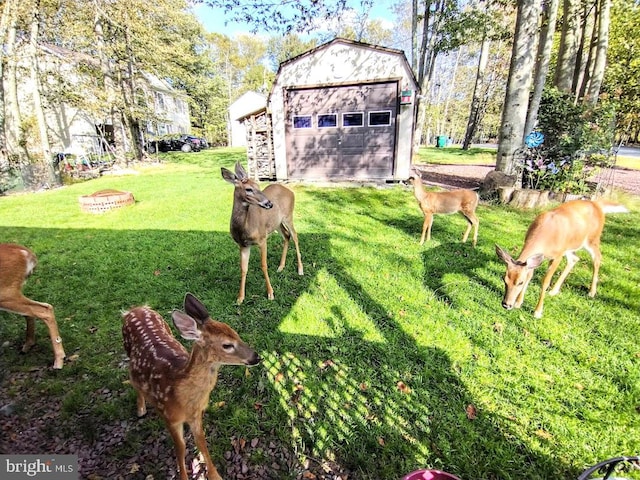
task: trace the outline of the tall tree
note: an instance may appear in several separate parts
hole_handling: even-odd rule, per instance
[[[496,170],[506,173],[511,175],[513,168],[514,153],[523,145],[532,76],[535,60],[536,43],[541,6],[538,0],[525,0],[518,3],[516,25],[511,60],[500,129],[498,150],[497,155]]]
[[[589,86],[585,100],[592,104],[597,103],[604,75],[607,56],[611,5],[611,0],[599,0],[596,19],[597,29],[597,40],[595,43],[595,58],[590,77]]]
[[[556,23],[559,0],[550,0],[543,5],[542,22],[535,65],[534,76],[533,80],[534,88],[529,105],[524,132],[525,136],[531,132],[535,125],[545,84],[549,70],[551,54]]]

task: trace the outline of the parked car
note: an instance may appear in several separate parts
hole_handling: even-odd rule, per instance
[[[170,134],[148,140],[145,145],[145,150],[150,153],[174,151],[190,152],[193,151],[197,152],[204,148],[202,140],[198,137],[186,134]]]

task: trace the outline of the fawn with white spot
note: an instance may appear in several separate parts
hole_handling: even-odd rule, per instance
[[[205,460],[208,480],[222,480],[209,456],[203,425],[203,415],[209,401],[210,394],[216,384],[219,368],[223,365],[239,365],[252,366],[260,363],[260,358],[256,352],[241,340],[237,333],[228,325],[211,319],[206,308],[194,295],[187,293],[184,300],[184,312],[175,309],[172,314],[172,320],[184,339],[195,341],[189,353],[173,335],[168,325],[158,313],[147,307],[137,307],[125,313],[122,331],[125,349],[130,360],[129,366],[130,380],[137,393],[137,413],[139,417],[146,414],[146,402],[154,405],[165,423],[174,441],[176,458],[181,480],[188,480],[185,459],[184,423],[188,424],[193,434],[196,445]]]
[[[267,288],[267,297],[273,300],[274,294],[268,273],[267,260],[267,238],[270,233],[279,230],[283,238],[284,243],[278,273],[284,269],[290,238],[294,242],[297,258],[298,274],[303,275],[303,266],[300,253],[297,234],[293,224],[293,213],[295,202],[294,192],[280,184],[271,184],[262,191],[257,183],[250,179],[242,166],[238,162],[235,167],[235,174],[225,168],[221,168],[221,172],[224,179],[235,187],[230,227],[231,236],[240,248],[241,283],[236,303],[240,304],[244,301],[246,278],[251,246],[258,245],[261,255],[261,265]]]
[[[431,230],[434,214],[453,214],[459,212],[463,215],[468,222],[467,228],[463,236],[462,242],[466,242],[472,227],[474,228],[473,245],[475,247],[477,243],[479,221],[475,213],[479,200],[478,193],[472,190],[463,189],[439,192],[426,191],[423,187],[422,181],[419,173],[415,172],[413,176],[409,177],[406,182],[414,187],[414,195],[424,215],[424,219],[421,238],[420,245],[424,244],[425,240],[429,241],[431,237]]]
[[[49,304],[35,301],[25,297],[22,291],[25,282],[36,266],[37,262],[36,256],[31,250],[24,246],[10,243],[2,243],[0,247],[0,309],[21,315],[26,318],[26,340],[22,348],[22,352],[28,352],[35,343],[35,318],[41,318],[48,328],[54,354],[53,369],[62,369],[65,355],[56,320],[53,307]]]

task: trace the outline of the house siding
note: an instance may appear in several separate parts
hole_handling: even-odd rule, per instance
[[[335,88],[343,86],[374,83],[397,82],[399,89],[416,92],[417,84],[404,55],[400,51],[386,49],[339,39],[293,59],[281,65],[270,95],[268,103],[272,119],[276,177],[280,180],[289,178],[289,169],[287,159],[287,95],[290,90],[305,88]],[[398,102],[395,122],[396,126],[395,158],[388,179],[397,180],[408,178],[411,160],[414,114],[413,97],[411,104],[402,105]]]

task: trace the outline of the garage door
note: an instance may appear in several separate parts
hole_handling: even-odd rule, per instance
[[[334,87],[325,87],[288,90],[286,98],[286,131],[288,173],[290,178],[330,179],[351,178],[384,179],[393,177],[396,136],[396,120],[398,97],[398,82]]]

